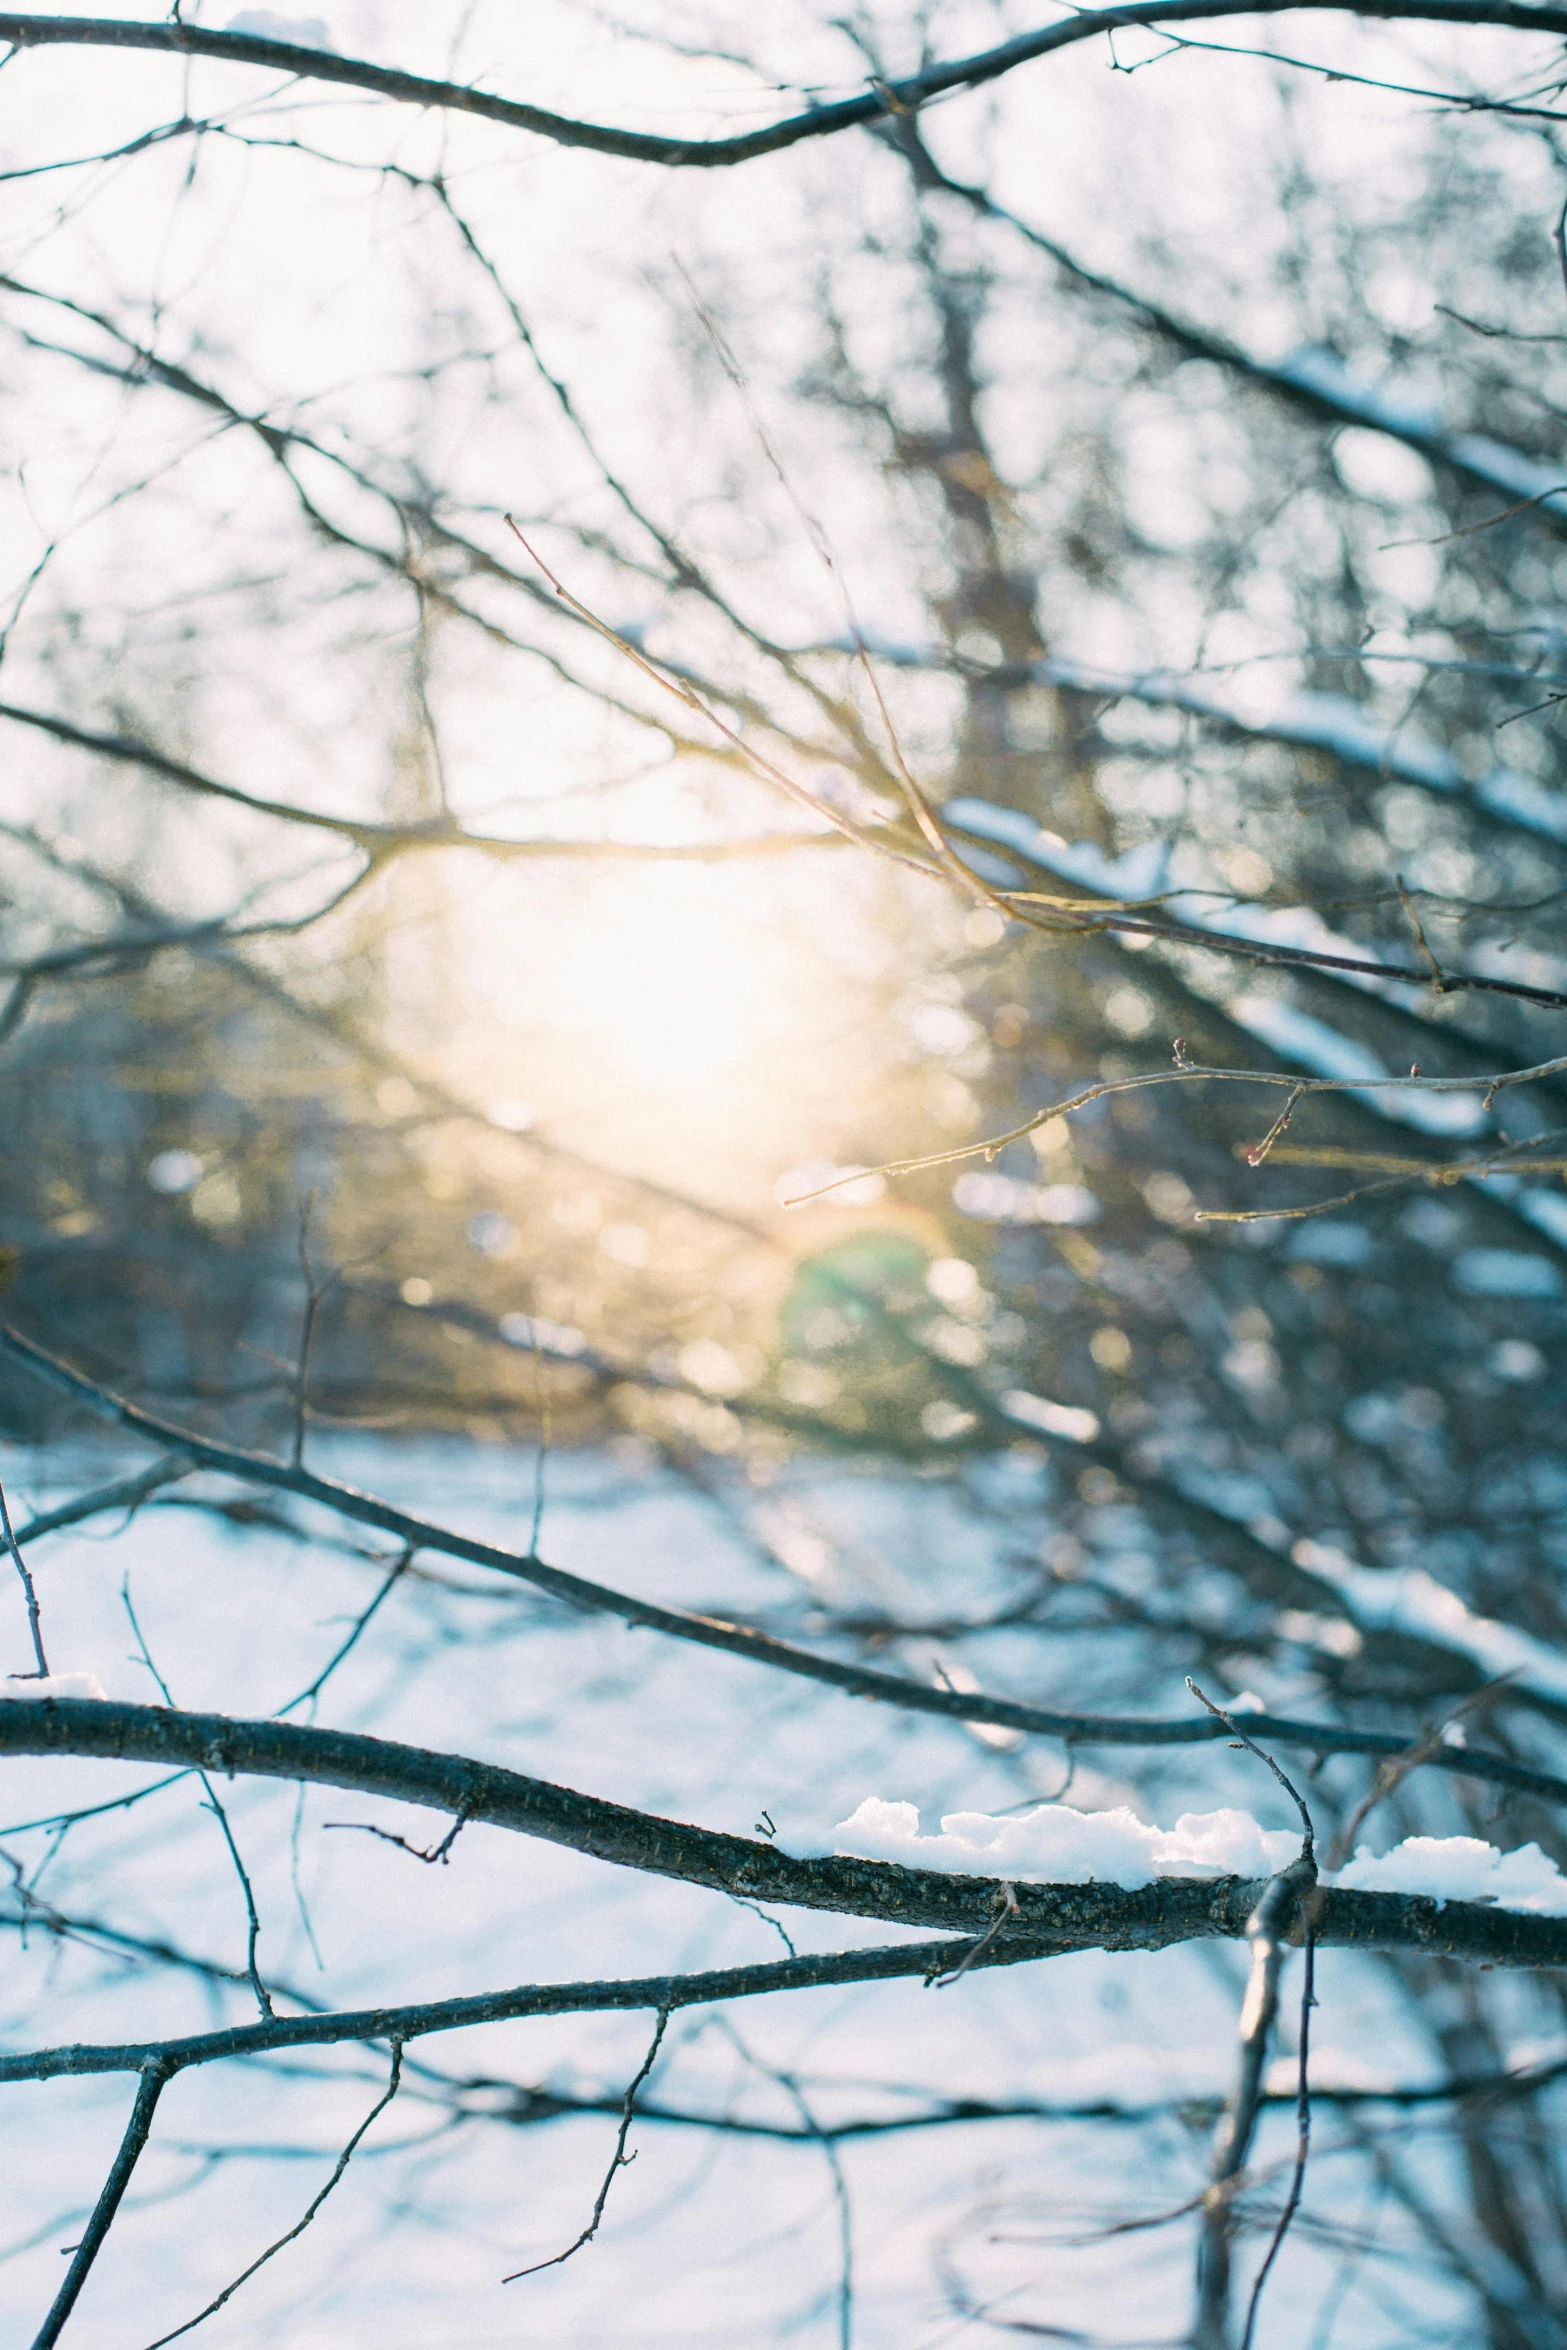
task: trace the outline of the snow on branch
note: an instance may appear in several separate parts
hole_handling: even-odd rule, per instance
[[[428,1807],[555,1843],[607,1862],[745,1898],[963,1933],[992,1926],[999,1871],[963,1875],[850,1855],[798,1858],[772,1843],[670,1820],[468,1758],[338,1731],[92,1700],[57,1700],[0,1707],[0,1754],[67,1754],[119,1761],[184,1764],[207,1772],[322,1784]],[[1055,1950],[1156,1950],[1193,1939],[1243,1937],[1259,1896],[1258,1881],[1228,1874],[1153,1877],[1131,1887],[1098,1878],[1076,1883],[1014,1881],[1016,1931]],[[1404,1892],[1329,1889],[1314,1909],[1315,1940],[1361,1947],[1409,1947],[1520,1967],[1567,1965],[1567,1917]],[[1205,1848],[1226,1857],[1274,1856],[1264,1835],[1211,1831]],[[1085,1832],[1124,1840],[1123,1826],[1112,1819],[1109,1828]],[[1515,1854],[1514,1877],[1526,1867]]]

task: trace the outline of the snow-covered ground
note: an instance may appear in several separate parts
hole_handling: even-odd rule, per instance
[[[513,2023],[415,2043],[405,2085],[311,2228],[201,2330],[210,2343],[312,2350],[478,2350],[490,2344],[837,2344],[917,2350],[989,2332],[975,2311],[1100,2341],[1170,2340],[1182,2330],[1211,2112],[1178,2102],[1222,2095],[1230,2077],[1243,1954],[1204,1945],[1153,1956],[1080,1955],[925,1987],[916,1981],[806,1992],[676,2015],[644,2097],[649,2106],[804,2134],[785,2139],[644,2118],[596,2239],[565,2266],[504,2286],[503,2275],[563,2249],[585,2226],[614,2144],[615,2105],[648,2047],[651,2017],[602,2015]],[[869,1797],[916,1802],[929,1832],[948,1814],[1000,1812],[1064,1792],[1060,1752],[882,1708],[548,1603],[484,1573],[429,1558],[399,1584],[318,1701],[320,1722],[481,1756],[621,1802],[748,1834],[765,1808],[783,1836],[826,1840]],[[340,1824],[372,1824],[428,1847],[445,1828],[434,1815],[328,1791],[239,1782],[218,1789],[255,1884],[268,1979],[333,2006],[730,1964],[899,1939],[896,1931],[820,1915],[759,1911],[486,1827],[464,1827],[443,1867]],[[803,1571],[792,1575],[712,1498],[627,1450],[552,1460],[541,1548],[556,1562],[652,1597],[809,1630],[821,1596],[910,1615],[985,1604],[1009,1545],[1039,1540],[1042,1491],[1025,1465],[982,1526],[955,1485],[842,1469],[792,1472],[761,1511]],[[176,1507],[45,1539],[34,1551],[52,1667],[95,1676],[111,1698],[156,1700],[123,1600],[179,1705],[265,1715],[311,1682],[376,1588],[373,1538],[314,1517],[308,1542]],[[134,2350],[179,2328],[300,2215],[386,2079],[384,2053],[351,2048],[207,2068],[175,2082],[125,2211],[65,2337],[89,2350]],[[6,1766],[0,1844],[59,1911],[242,1968],[246,1912],[220,1832],[191,1776],[69,1832],[17,1826],[166,1778],[145,1768],[22,1760]],[[1273,2289],[1266,2337],[1281,2350],[1320,2342],[1324,2297],[1345,2286],[1333,2341],[1370,2350],[1461,2321],[1464,2303],[1397,2227],[1366,2262],[1335,2231],[1361,2218],[1369,2175],[1341,2120],[1324,2108],[1304,2219]],[[8,2339],[31,2337],[130,2110],[129,2076],[5,2088],[0,2297]],[[168,2035],[255,2013],[247,1989],[41,1932],[4,1935],[3,2045]],[[520,1549],[534,1510],[533,1458],[503,1450],[359,1440],[313,1447],[316,1465]],[[1251,1758],[1210,1747],[1076,1772],[1070,1801],[1090,1813],[1129,1803],[1145,1823],[1246,1805],[1282,1852],[1290,1809]],[[1430,2079],[1435,2066],[1372,1963],[1330,1951],[1320,1962],[1316,2078],[1352,2086]],[[1097,2118],[971,2119],[823,2144],[811,2130],[852,2120],[883,2123],[958,2100],[1112,2108]],[[465,2090],[454,2120],[449,2082],[519,2083],[608,2101],[611,2111],[520,2126],[500,2119],[505,2087]],[[15,1514],[116,1468],[104,1455],[48,1466],[12,1451],[0,1464]],[[6,1670],[29,1662],[20,1593],[7,1588],[0,1620]],[[1266,2120],[1261,2161],[1288,2160],[1293,2122],[1282,2108]],[[1037,1633],[1008,1685],[1041,1694]],[[1440,2192],[1446,2158],[1433,2140],[1421,2175]],[[905,1644],[895,1661],[927,1672],[930,1645]],[[1107,2237],[1109,2223],[1167,2220]]]

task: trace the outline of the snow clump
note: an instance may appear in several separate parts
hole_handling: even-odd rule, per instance
[[[1162,1877],[1266,1877],[1291,1864],[1301,1848],[1298,1831],[1265,1831],[1249,1814],[1233,1809],[1182,1816],[1172,1832],[1144,1825],[1127,1806],[1088,1814],[1065,1805],[1047,1803],[1026,1814],[998,1817],[972,1812],[945,1815],[938,1835],[922,1835],[916,1805],[870,1797],[834,1831],[836,1854],[944,1872],[1063,1884],[1109,1883],[1135,1891]]]
[[[1448,1838],[1412,1837],[1379,1858],[1363,1845],[1335,1880],[1339,1886],[1357,1890],[1426,1895],[1444,1904],[1447,1900],[1486,1903],[1510,1910],[1567,1917],[1567,1879],[1534,1842],[1506,1854],[1481,1839],[1459,1836]]]
[[[888,1862],[931,1871],[1064,1885],[1109,1884],[1134,1892],[1162,1878],[1267,1878],[1292,1864],[1302,1848],[1298,1831],[1265,1829],[1248,1813],[1231,1808],[1180,1817],[1172,1831],[1146,1825],[1126,1805],[1090,1814],[1062,1804],[1045,1804],[1023,1814],[996,1816],[970,1812],[943,1815],[938,1834],[923,1834],[915,1804],[869,1796],[834,1831],[830,1849],[836,1856]],[[1567,1879],[1534,1842],[1506,1854],[1479,1839],[1412,1837],[1379,1858],[1363,1845],[1345,1868],[1321,1881],[1344,1889],[1422,1895],[1443,1903],[1452,1899],[1545,1916],[1567,1916]]]
[[[107,1694],[96,1675],[85,1670],[44,1676],[17,1676],[0,1679],[0,1697],[52,1700],[104,1700]]]

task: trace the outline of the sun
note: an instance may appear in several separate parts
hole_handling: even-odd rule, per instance
[[[537,1133],[608,1166],[750,1211],[774,1212],[779,1175],[812,1159],[841,1157],[842,1129],[863,1127],[908,1056],[890,977],[928,938],[929,910],[915,935],[895,880],[848,854],[816,846],[747,860],[644,862],[591,858],[465,875],[404,936],[400,983],[447,1080],[468,1099],[500,1106],[500,1123]]]
[[[613,906],[602,906],[562,1006],[563,1026],[589,1031],[603,1056],[606,1074],[616,1070],[630,1085],[676,1099],[697,1097],[731,1080],[748,1062],[782,1040],[789,1026],[790,989],[777,941],[757,918],[749,890],[718,870],[694,866],[640,872],[609,892]]]

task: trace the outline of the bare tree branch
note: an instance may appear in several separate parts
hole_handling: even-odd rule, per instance
[[[1045,1709],[1006,1699],[937,1688],[810,1653],[759,1630],[663,1607],[445,1528],[312,1472],[177,1428],[88,1380],[9,1325],[0,1325],[0,1347],[97,1415],[170,1448],[177,1447],[195,1463],[323,1503],[341,1515],[395,1534],[413,1550],[434,1549],[515,1578],[579,1607],[615,1615],[630,1626],[649,1628],[902,1708],[1064,1738],[1071,1744],[1190,1745],[1226,1737],[1224,1725],[1202,1718],[1128,1720]],[[1399,1735],[1262,1715],[1251,1717],[1251,1726],[1268,1739],[1325,1753],[1405,1755],[1409,1740]],[[1567,1780],[1473,1748],[1444,1746],[1428,1759],[1436,1767],[1564,1800]],[[1305,1571],[1268,1553],[1273,1565],[1312,1584]],[[1551,1703],[1534,1692],[1520,1692],[1547,1711]],[[1324,1581],[1322,1596],[1336,1597]]]
[[[48,1679],[50,1672],[42,1638],[41,1613],[34,1582],[13,1528],[3,1486],[0,1486],[0,1540],[12,1559],[23,1590],[29,1630],[36,1662],[36,1673],[31,1676],[11,1676]]]
[[[31,2350],[51,2350],[69,2318],[89,2272],[101,2250],[135,2168],[147,2142],[158,2101],[175,2069],[155,2054],[137,2067],[141,2080],[126,2132],[65,2278],[35,2339]]]
[[[1020,66],[1083,41],[1142,26],[1282,13],[1285,8],[1332,6],[1341,11],[1345,0],[1143,0],[1143,5],[1092,11],[897,81],[877,81],[855,98],[817,106],[762,129],[726,138],[692,140],[649,134],[581,121],[465,85],[433,80],[298,44],[201,28],[181,22],[155,24],[0,12],[0,38],[21,49],[66,45],[151,49],[186,58],[198,56],[260,66],[295,77],[363,89],[401,104],[459,112],[545,138],[559,145],[675,167],[728,167],[851,128],[887,121],[950,92],[998,80]],[[1526,0],[1359,0],[1352,13],[1380,20],[1496,27],[1558,35],[1567,32],[1567,10]]]
[[[1245,2182],[1246,2165],[1260,2112],[1264,2071],[1276,2017],[1287,1935],[1299,1923],[1306,1946],[1306,1981],[1301,2021],[1304,2036],[1310,2006],[1314,1939],[1313,1895],[1318,1883],[1314,1827],[1308,1806],[1274,1759],[1241,1730],[1236,1720],[1189,1681],[1194,1696],[1232,1732],[1237,1742],[1262,1760],[1296,1803],[1305,1833],[1298,1859],[1269,1881],[1246,1926],[1252,1966],[1240,2021],[1240,2065],[1236,2090],[1216,2136],[1212,2159],[1212,2183],[1204,2195],[1193,2350],[1228,2350],[1231,2263],[1237,2196]],[[1300,2064],[1300,2128],[1295,2174],[1280,2225],[1255,2284],[1247,2316],[1242,2350],[1249,2349],[1261,2291],[1300,2197],[1309,2142],[1310,2107],[1306,2089],[1306,2042],[1303,2036]]]
[[[38,2080],[141,2071],[154,2061],[175,2070],[295,2048],[410,2040],[443,2032],[538,2016],[674,2009],[782,1992],[913,1978],[935,1981],[966,1944],[966,1936],[822,1954],[699,1973],[594,1982],[530,1984],[483,1994],[351,2011],[309,2013],[149,2043],[70,2044],[0,2056],[0,2081]],[[1454,2099],[1526,2096],[1553,2085],[1565,2068],[1560,2062],[1512,2075],[1459,2078],[1417,2088],[1352,2088],[1318,2093],[1344,2105],[1417,2105]],[[1400,1947],[1398,1909],[1411,1907],[1410,1897],[1336,1893],[1326,1898],[1352,1947]],[[993,1946],[975,1970],[1037,1962],[1084,1945],[1049,1936],[1021,1935]],[[1101,2118],[1107,2109],[1096,2100],[1077,2111],[1043,2107],[1046,2118]],[[1248,1903],[1231,1909],[1227,1939],[1243,1938]],[[1461,1927],[1471,1918],[1496,1924],[1501,1913],[1449,1904],[1465,1911]],[[996,2109],[1001,2118],[1027,2118],[1004,2105]],[[1264,2097],[1268,2104],[1292,2103],[1292,2094]],[[1239,1891],[1254,1898],[1263,1888],[1254,1885]]]
[[[35,1516],[14,1536],[19,1545],[93,1517],[120,1509],[129,1512],[155,1492],[190,1473],[186,1465],[174,1455],[165,1455],[144,1470],[123,1476]]]
[[[798,1860],[771,1843],[675,1822],[466,1758],[341,1732],[93,1700],[43,1700],[0,1704],[0,1754],[71,1754],[123,1761],[187,1764],[206,1772],[243,1773],[359,1790],[553,1842],[613,1864],[748,1898],[971,1933],[992,1916],[996,1881],[845,1858]],[[1259,1891],[1233,1878],[1210,1881],[1170,1877],[1133,1892],[1098,1883],[1068,1886],[1015,1883],[1016,1923],[995,1948],[1043,1940],[1051,1948],[1160,1949],[1182,1940],[1243,1935]],[[1409,1947],[1521,1968],[1567,1965],[1567,1919],[1432,1899],[1334,1890],[1324,1895],[1313,1921],[1318,1942],[1370,1947]]]
[[[559,2254],[504,2276],[501,2282],[510,2283],[565,2263],[596,2237],[611,2189],[619,2171],[636,2158],[625,2150],[634,2115],[637,2094],[653,2070],[670,2018],[670,2008],[660,2007],[650,2046],[637,2073],[633,2077],[624,2095],[614,2153],[594,2203],[589,2221],[572,2244]]]
[[[579,860],[638,863],[717,862],[788,853],[798,849],[837,845],[831,832],[785,832],[735,840],[670,844],[606,840],[520,839],[468,831],[448,814],[421,824],[399,825],[345,817],[257,795],[207,776],[136,738],[95,732],[48,713],[0,703],[0,718],[36,729],[92,754],[140,767],[148,773],[198,795],[215,798],[263,816],[338,836],[368,853],[377,872],[395,855],[442,849],[468,849],[494,861]],[[60,955],[92,960],[159,947],[197,944],[226,927],[220,923],[186,925],[158,939],[93,942],[89,947],[60,950]],[[36,958],[26,966],[26,975],[48,976],[63,966],[58,956]]]
[[[340,2181],[355,2151],[379,2116],[397,2096],[401,2083],[403,2050],[401,2040],[393,2039],[388,2085],[343,2148],[331,2174],[295,2225],[271,2244],[260,2255],[194,2317],[148,2344],[147,2350],[163,2350],[163,2346],[193,2330],[223,2307],[256,2272],[306,2230]]]
[[[880,127],[880,135],[907,158],[918,188],[954,196],[978,215],[1009,228],[1058,267],[1068,281],[1129,311],[1183,356],[1208,360],[1316,419],[1371,428],[1414,447],[1461,480],[1506,495],[1516,484],[1502,469],[1509,454],[1474,436],[1447,432],[1389,404],[1375,402],[1327,369],[1265,362],[1225,336],[1174,313],[1162,303],[1085,264],[1059,242],[995,199],[986,188],[956,180],[937,163],[912,116],[892,118]],[[1567,484],[1543,491],[1507,511],[1535,510],[1558,527],[1567,517]],[[1357,78],[1322,67],[1334,80]],[[1346,13],[1381,14],[1381,10],[1346,9]]]

